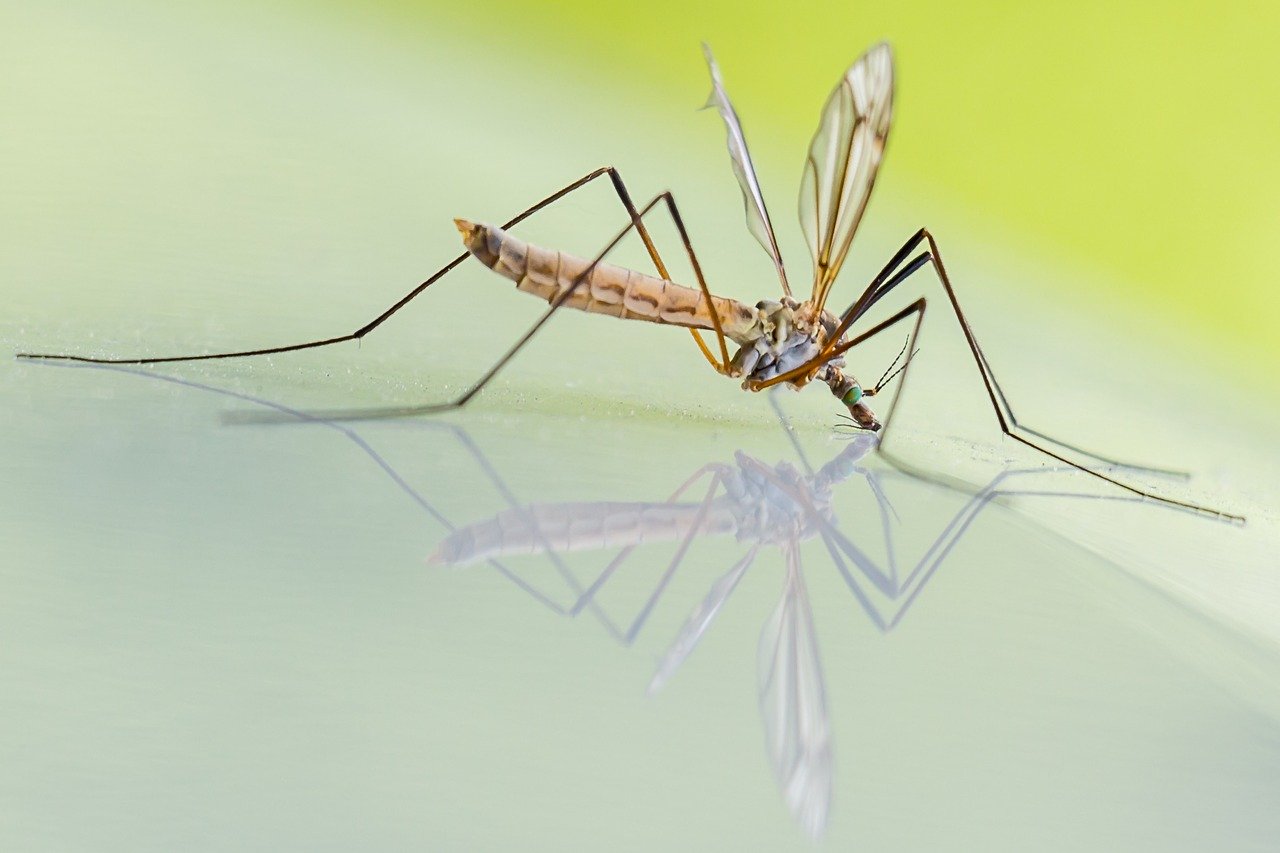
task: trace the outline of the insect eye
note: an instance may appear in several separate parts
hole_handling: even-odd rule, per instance
[[[859,384],[854,383],[853,387],[840,399],[843,403],[851,407],[859,402],[863,395],[863,390]]]

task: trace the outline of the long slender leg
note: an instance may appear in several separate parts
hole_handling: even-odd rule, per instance
[[[361,339],[379,326],[433,284],[463,262],[470,254],[464,252],[409,292],[389,308],[355,331],[344,335],[300,343],[248,350],[166,357],[118,358],[98,358],[65,354],[18,353],[17,358],[69,361],[102,364],[149,364],[206,360],[276,354],[314,348]],[[502,225],[502,229],[508,229],[603,175],[609,175],[615,190],[635,220],[638,215],[616,169],[609,166],[597,169],[541,200]],[[666,277],[665,270],[647,232],[642,230],[642,237],[661,273]]]
[[[695,328],[689,330],[704,357],[720,373],[726,373],[729,365],[728,349],[711,294],[682,218],[671,193],[664,194],[668,210],[679,233],[712,320],[717,337],[721,358],[717,360]],[[669,283],[672,279],[640,214],[636,208],[617,170],[611,168],[609,172],[611,180],[618,195],[642,239],[660,277]]]
[[[808,362],[792,370],[751,386],[751,390],[758,390],[804,375],[852,345],[836,344],[854,323],[885,295],[927,264],[932,263],[947,286],[950,299],[961,321],[962,328],[979,364],[987,389],[1002,425],[1024,432],[1107,465],[1184,479],[1189,476],[1186,472],[1131,463],[1100,454],[1051,436],[1019,423],[986,358],[959,308],[936,253],[936,243],[927,229],[920,229],[900,249],[862,295],[849,306],[828,345]],[[904,260],[925,240],[934,251],[921,253],[899,270]],[[898,393],[892,405],[890,415],[902,394]],[[914,351],[913,344],[908,352]]]
[[[931,251],[920,255],[890,280],[878,286],[875,281],[865,294],[851,306],[844,316],[839,335],[833,336],[836,340],[877,301],[925,264],[932,263],[948,292],[948,296],[956,312],[967,340],[979,361],[979,367],[984,375],[984,383],[989,379],[988,392],[1000,401],[998,405],[993,398],[993,405],[1000,417],[1001,408],[1009,426],[1108,465],[1170,476],[1185,478],[1189,476],[1186,472],[1131,463],[1100,454],[1051,436],[1020,423],[1016,417],[987,360],[960,309],[940,258],[935,240],[927,229],[920,229],[903,246],[885,269],[893,269],[923,241],[927,241]]]
[[[726,340],[712,296],[684,222],[672,193],[668,190],[655,199],[663,201],[680,236],[712,321],[713,329],[716,335],[720,358],[715,357],[695,328],[689,330],[703,355],[718,372],[722,374],[728,372],[730,361]],[[636,209],[618,173],[613,169],[611,177],[617,192],[628,212],[632,222],[640,234],[661,278],[668,282],[672,280],[643,221],[643,215],[653,204],[647,205],[644,212]],[[598,256],[583,274],[584,279],[590,272],[616,244],[617,240]]]
[[[684,223],[672,194],[668,191],[664,195],[664,199],[682,240],[711,319],[717,339],[720,356],[719,363],[714,357],[696,328],[689,330],[702,353],[719,373],[726,374],[730,368],[730,361],[725,336],[711,294]]]
[[[670,193],[662,193],[649,202],[633,216],[631,220],[586,267],[563,292],[554,299],[547,310],[524,335],[517,340],[480,379],[453,401],[417,407],[406,411],[410,413],[436,413],[460,408],[476,396],[528,342],[563,304],[568,301],[599,264],[660,201],[669,198]]]
[[[635,550],[638,545],[628,545],[623,547],[578,599],[571,609],[569,614],[576,616],[583,606],[594,599],[598,592]],[[721,480],[724,476],[724,466],[714,463],[708,463],[700,468],[688,478],[663,502],[671,505],[685,492],[705,476],[710,474]]]
[[[838,357],[853,347],[906,319],[915,314],[915,320],[909,335],[906,352],[915,352],[915,346],[927,307],[927,300],[922,297],[899,312],[849,341],[836,347],[833,351],[832,357]],[[899,387],[899,393],[895,395],[885,416],[882,428],[886,433],[896,411],[899,401],[903,395],[901,390],[905,384],[907,370],[910,363],[910,359],[903,365],[901,383]],[[877,387],[865,392],[871,395],[877,394],[881,388]]]
[[[661,690],[692,653],[705,635],[748,569],[752,566],[760,548],[757,542],[724,574],[717,579],[688,617],[660,661],[647,689],[647,693],[654,694]]]
[[[1006,395],[1001,388],[986,356],[978,344],[971,327],[960,306],[940,255],[937,243],[933,235],[926,229],[921,231],[928,243],[933,267],[945,291],[972,352],[977,362],[994,409],[1006,434],[1012,435],[1009,429],[1016,429],[1068,450],[1087,456],[1105,464],[1186,478],[1190,474],[1175,470],[1136,465],[1102,455],[1049,435],[1020,423],[1016,417]],[[1014,439],[1027,443],[1026,439],[1014,435]]]
[[[382,407],[367,409],[338,410],[312,413],[329,420],[362,420],[442,413],[462,408],[480,392],[516,355],[577,291],[609,253],[659,204],[665,202],[674,215],[678,217],[670,191],[657,195],[636,212],[635,217],[609,241],[605,248],[594,257],[568,287],[551,300],[549,307],[517,341],[474,383],[453,400],[446,402],[404,407]],[[715,310],[711,314],[718,333],[723,336]],[[709,300],[710,295],[704,282],[703,289]]]
[[[1019,432],[1032,432],[1019,424],[1000,404],[1004,397],[957,299],[955,292],[938,253],[937,243],[928,231],[922,229],[920,235],[928,242],[930,250],[928,254],[936,274],[952,306],[980,372],[989,398],[1003,434],[1056,460],[1114,485],[1136,495],[1170,505],[1232,521],[1243,522],[1243,517],[1196,504],[1165,497],[1137,488],[1080,463],[1071,460]],[[923,298],[908,308],[851,341],[837,347],[832,353],[841,354],[857,344],[893,325],[916,310],[923,316],[925,301]],[[886,437],[880,442],[879,451],[889,460],[895,459],[886,450],[887,426],[898,403],[904,395],[909,367],[903,373],[898,392],[886,418]],[[1035,435],[1067,449],[1075,451],[1108,464],[1123,464],[1035,432]],[[918,317],[912,340],[918,330],[920,317]]]

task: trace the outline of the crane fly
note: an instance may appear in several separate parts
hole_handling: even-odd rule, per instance
[[[958,321],[1003,434],[1054,459],[1139,496],[1227,520],[1243,522],[1243,517],[1149,492],[1061,454],[1070,451],[1105,466],[1177,474],[1116,461],[1027,427],[1018,421],[960,305],[933,235],[923,227],[909,238],[857,298],[838,315],[826,305],[867,206],[883,155],[892,119],[894,88],[893,53],[883,41],[867,50],[842,75],[826,101],[808,151],[799,194],[799,218],[813,263],[813,283],[808,299],[795,299],[741,124],[709,47],[703,46],[713,88],[706,107],[715,107],[725,125],[731,162],[743,196],[748,228],[774,265],[781,295],[751,304],[711,293],[673,194],[667,190],[637,208],[616,167],[599,168],[555,192],[499,226],[456,219],[466,250],[382,313],[352,333],[307,342],[248,350],[164,357],[106,358],[61,354],[18,353],[20,358],[115,364],[152,364],[277,354],[362,339],[470,256],[516,284],[518,290],[546,299],[550,308],[473,384],[452,401],[399,409],[336,413],[349,419],[392,414],[428,414],[460,408],[474,398],[561,308],[688,328],[703,356],[718,373],[741,381],[743,389],[755,392],[783,383],[797,390],[813,382],[825,384],[846,410],[850,426],[876,432],[889,424],[903,392],[927,302],[923,296],[867,330],[851,336],[852,328],[872,307],[920,269],[931,266]],[[509,232],[515,225],[603,176],[608,178],[630,222],[591,260],[529,243]],[[909,320],[911,324],[904,349],[876,383],[864,387],[846,367],[845,354],[864,341]],[[698,287],[674,283],[644,221],[654,209],[665,209],[678,230]],[[656,271],[656,276],[607,263],[604,259],[633,229],[639,234]],[[867,403],[901,372],[901,386],[882,423]],[[704,340],[702,332],[714,333],[714,348]]]

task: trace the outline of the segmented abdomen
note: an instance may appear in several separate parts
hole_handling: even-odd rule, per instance
[[[601,261],[562,304],[566,307],[623,318],[710,330],[714,328],[710,312],[701,291]],[[569,289],[588,267],[590,262],[576,256],[526,243],[497,227],[458,219],[456,223],[467,249],[482,263],[516,283],[519,290],[538,296],[550,302]],[[755,339],[751,331],[756,321],[756,310],[733,299],[713,295],[712,300],[725,335],[741,344]]]
[[[590,503],[539,504],[504,511],[489,519],[453,531],[427,560],[434,564],[461,566],[487,559],[545,553],[549,549],[559,552],[591,551],[642,545],[647,542],[668,542],[684,539],[696,528],[698,536],[734,533],[739,526],[731,507],[721,499],[708,506],[701,504],[596,502]]]

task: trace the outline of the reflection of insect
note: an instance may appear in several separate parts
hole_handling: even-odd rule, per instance
[[[531,590],[505,562],[522,556],[545,556],[566,580],[575,577],[560,556],[569,552],[618,551],[584,591],[573,581],[574,604],[564,610],[572,615],[599,603],[599,595],[639,548],[666,542],[676,542],[675,553],[630,622],[619,626],[598,610],[594,614],[612,635],[628,645],[638,639],[697,539],[732,536],[745,548],[741,556],[712,582],[659,661],[649,686],[651,694],[664,688],[707,635],[762,552],[777,547],[785,569],[778,603],[761,629],[757,649],[757,693],[768,757],[789,812],[809,835],[819,837],[826,828],[833,796],[834,750],[825,679],[801,555],[804,542],[819,539],[860,608],[880,631],[888,633],[898,626],[987,504],[1007,493],[1095,501],[1098,497],[1078,494],[1008,490],[1004,482],[1027,471],[1002,471],[944,522],[915,565],[900,567],[894,542],[901,535],[876,472],[860,467],[860,461],[875,445],[876,437],[863,434],[827,463],[816,469],[796,443],[800,466],[785,462],[771,466],[738,450],[733,463],[709,462],[687,479],[666,501],[591,501],[519,503],[491,466],[484,465],[509,506],[495,515],[450,531],[427,562],[458,567],[487,562]],[[845,534],[834,510],[836,490],[856,476],[864,478],[878,504],[884,555],[883,565],[856,542],[878,537]],[[684,496],[705,481],[706,494],[693,502]],[[1112,501],[1134,501],[1138,498],[1113,496]]]
[[[784,569],[778,603],[761,629],[757,649],[757,696],[769,761],[789,812],[808,834],[819,837],[827,825],[834,789],[834,743],[819,642],[801,558],[804,542],[819,539],[842,580],[872,624],[886,634],[900,624],[987,505],[1005,494],[1094,501],[1098,496],[1006,489],[1005,481],[1031,471],[1003,471],[944,520],[914,565],[901,564],[896,541],[911,541],[895,522],[881,479],[903,476],[863,468],[860,461],[876,446],[877,436],[862,433],[826,464],[812,465],[779,410],[799,463],[783,462],[771,466],[738,450],[732,464],[713,460],[702,466],[665,501],[574,501],[570,503],[522,503],[494,464],[461,426],[437,421],[409,422],[428,442],[414,447],[414,457],[469,457],[507,506],[502,512],[466,526],[455,525],[427,493],[416,488],[371,442],[347,425],[326,421],[279,403],[178,378],[110,368],[266,407],[293,421],[332,430],[346,438],[425,514],[448,531],[429,562],[458,566],[484,563],[548,610],[562,616],[591,615],[610,636],[627,646],[637,641],[676,575],[688,562],[696,573],[702,560],[689,548],[703,537],[734,536],[745,552],[711,583],[663,654],[648,688],[652,694],[662,689],[677,673],[707,635],[761,554],[777,547]],[[646,559],[637,549],[663,542],[677,542],[676,552],[634,616],[619,621],[600,599],[605,586],[622,575],[627,558]],[[852,496],[857,477],[864,479],[880,512],[856,513],[863,521],[878,514],[883,559],[872,558],[876,534],[845,532],[835,510],[837,497]],[[523,555],[545,558],[556,570],[570,597],[540,587],[508,561]],[[592,551],[619,549],[603,570],[587,583],[560,558],[563,553]],[[706,493],[692,502],[683,496],[702,483]],[[906,503],[915,517],[929,501]],[[926,483],[927,496],[949,491]],[[537,452],[536,443],[525,443],[523,452]],[[1109,496],[1118,503],[1138,498]]]
[[[711,294],[672,194],[666,191],[637,209],[616,168],[600,168],[543,200],[499,227],[455,219],[467,250],[372,321],[350,334],[296,344],[245,351],[158,358],[103,359],[77,356],[21,354],[30,358],[52,358],[103,363],[158,363],[280,353],[361,339],[470,255],[517,283],[518,289],[546,299],[551,307],[477,382],[452,402],[385,411],[380,414],[435,412],[464,406],[489,382],[560,307],[689,328],[704,356],[719,373],[741,379],[744,388],[755,392],[782,382],[798,389],[813,381],[823,382],[848,410],[853,425],[875,431],[882,426],[867,404],[899,372],[907,369],[926,308],[924,297],[854,337],[850,329],[876,303],[920,268],[932,264],[962,329],[1003,432],[1023,444],[1138,495],[1227,518],[1235,516],[1147,492],[1059,454],[1068,450],[1110,465],[1121,464],[1019,425],[960,307],[933,236],[925,229],[915,232],[856,300],[838,316],[825,308],[869,199],[890,128],[894,87],[892,53],[882,42],[859,57],[841,78],[827,100],[809,150],[800,190],[800,219],[814,264],[812,291],[804,302],[794,298],[741,126],[710,51],[705,51],[714,86],[707,106],[716,106],[727,128],[729,153],[744,197],[748,227],[772,260],[783,291],[780,299],[749,304]],[[514,225],[602,175],[607,175],[628,213],[631,222],[591,261],[529,244],[506,232]],[[865,388],[845,369],[844,355],[856,345],[913,316],[915,320],[903,352],[873,386]],[[684,243],[698,288],[674,284],[642,218],[661,203],[666,207]],[[657,270],[657,277],[608,264],[602,260],[633,228],[638,231]],[[715,351],[702,338],[698,330],[715,332]],[[897,404],[896,398],[884,420],[887,425]],[[731,357],[727,340],[738,348]],[[911,257],[925,243],[928,250]]]
[[[886,545],[893,562],[886,501],[874,474],[858,466],[859,460],[875,446],[875,437],[863,434],[816,472],[801,453],[802,472],[789,462],[770,466],[738,450],[734,464],[711,462],[701,468],[665,502],[602,501],[516,505],[492,517],[451,531],[427,561],[455,567],[527,555],[544,555],[559,564],[561,552],[621,549],[579,598],[570,613],[595,602],[596,595],[640,545],[677,540],[677,551],[633,622],[618,638],[629,644],[638,637],[696,538],[731,535],[748,546],[745,553],[712,584],[660,661],[648,690],[658,692],[675,674],[704,637],[764,547],[779,547],[785,560],[785,581],[777,608],[761,630],[759,644],[758,695],[768,757],[791,814],[808,834],[818,838],[825,830],[832,800],[834,761],[829,714],[817,637],[800,559],[801,542],[821,536],[854,594],[883,631],[888,625],[844,560],[849,559],[891,602],[901,596],[904,610],[932,570],[920,565],[902,583],[894,566],[886,574],[839,532],[832,506],[833,489],[856,474],[865,477],[880,505]],[[704,478],[710,482],[703,499],[686,501],[682,495]]]

